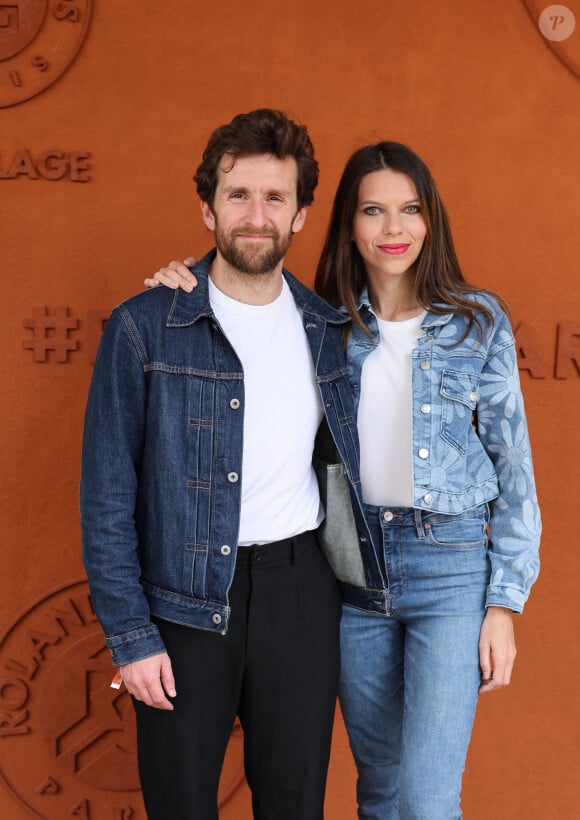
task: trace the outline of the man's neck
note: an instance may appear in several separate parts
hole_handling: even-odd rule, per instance
[[[210,266],[210,277],[215,286],[223,293],[232,299],[246,304],[255,305],[269,304],[279,296],[282,290],[283,281],[282,270],[283,265],[282,261],[273,271],[262,274],[253,274],[243,273],[229,265],[218,253]]]

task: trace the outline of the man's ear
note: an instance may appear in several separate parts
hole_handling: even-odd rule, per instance
[[[200,204],[202,216],[205,225],[211,232],[215,231],[216,224],[215,217],[210,205],[207,203],[202,201]]]
[[[297,212],[293,220],[291,229],[294,234],[299,232],[303,228],[306,218],[308,210],[308,206],[304,206]]]

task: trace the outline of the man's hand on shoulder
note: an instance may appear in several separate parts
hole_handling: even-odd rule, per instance
[[[151,288],[161,284],[172,289],[180,288],[187,292],[191,292],[197,285],[197,279],[188,268],[194,265],[197,261],[195,257],[188,257],[182,262],[174,261],[170,262],[168,266],[162,268],[156,272],[152,278],[145,278],[144,283],[147,288]]]
[[[119,671],[127,689],[135,698],[149,706],[164,710],[173,710],[174,706],[165,695],[176,697],[175,683],[170,659],[168,653],[162,653],[120,667]]]

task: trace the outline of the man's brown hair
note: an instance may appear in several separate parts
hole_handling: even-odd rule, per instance
[[[293,157],[297,164],[297,203],[299,209],[312,203],[318,180],[318,164],[314,157],[314,148],[305,127],[294,122],[281,111],[265,108],[238,115],[228,124],[218,127],[210,137],[194,179],[200,199],[212,207],[217,183],[217,170],[223,158],[230,159],[232,168],[238,157],[266,154],[282,159]]]

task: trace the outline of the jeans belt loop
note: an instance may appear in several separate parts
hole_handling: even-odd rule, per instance
[[[423,512],[420,508],[415,508],[414,511],[416,530],[417,528],[417,534],[419,538],[426,538],[422,520]]]

